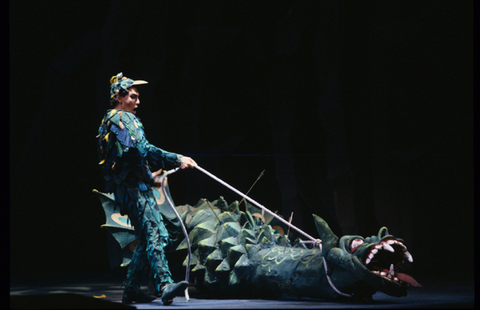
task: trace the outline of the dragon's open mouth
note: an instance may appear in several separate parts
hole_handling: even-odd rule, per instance
[[[365,254],[363,262],[368,269],[375,274],[395,283],[399,285],[406,285],[406,283],[416,286],[422,286],[414,279],[408,275],[400,272],[405,260],[413,262],[412,255],[407,251],[406,246],[401,242],[392,238],[383,240],[377,244],[370,247]]]

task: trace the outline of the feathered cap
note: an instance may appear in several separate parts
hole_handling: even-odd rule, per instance
[[[129,78],[125,77],[124,77],[122,72],[120,72],[120,73],[116,75],[111,77],[110,81],[111,87],[110,85],[110,90],[111,98],[116,97],[121,87],[122,88],[126,90],[135,85],[149,84],[147,83],[149,82],[142,80],[133,80]]]

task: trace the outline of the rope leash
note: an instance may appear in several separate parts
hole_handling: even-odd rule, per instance
[[[177,171],[179,170],[179,168],[175,168],[164,173],[162,183],[162,189],[164,196],[168,202],[168,203],[174,212],[176,216],[181,224],[182,230],[185,237],[186,243],[187,241],[188,255],[187,264],[186,268],[186,272],[185,281],[189,282],[190,265],[191,257],[191,248],[187,230],[186,229],[182,220],[175,207],[166,192],[166,180],[167,175],[172,174]],[[188,286],[185,290],[185,296],[187,303],[189,300]]]
[[[254,200],[233,187],[204,169],[197,165],[196,164],[195,168],[207,175],[228,188],[238,194],[244,198],[264,211],[268,213],[286,225],[290,227],[306,237],[311,240],[312,243],[319,246],[320,250],[322,249],[321,241],[320,239],[316,239],[306,233],[290,223],[276,214],[265,207]]]
[[[338,294],[342,296],[348,297],[352,297],[354,295],[350,294],[344,293],[337,289],[333,283],[329,275],[328,274],[326,261],[324,256],[322,256],[323,262],[324,264],[325,274],[327,278],[328,282],[334,291]]]

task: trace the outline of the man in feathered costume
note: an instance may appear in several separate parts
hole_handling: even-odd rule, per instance
[[[113,109],[108,110],[101,123],[97,137],[102,173],[106,182],[106,191],[115,195],[115,208],[119,208],[121,215],[127,215],[135,229],[135,234],[138,240],[126,277],[122,302],[128,304],[135,302],[151,302],[158,296],[162,297],[162,302],[167,305],[172,303],[174,297],[180,295],[189,283],[185,281],[174,283],[168,265],[164,249],[170,241],[168,233],[151,188],[154,178],[165,169],[180,167],[182,169],[195,167],[196,163],[192,158],[163,150],[149,143],[146,139],[143,126],[136,114],[136,110],[140,104],[138,86],[149,82],[141,80],[133,80],[120,73],[110,79],[110,104]],[[155,284],[154,296],[143,293],[140,288],[146,269],[153,273]],[[154,172],[150,171],[153,165],[160,169]]]

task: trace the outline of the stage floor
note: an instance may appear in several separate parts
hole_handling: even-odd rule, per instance
[[[429,276],[415,277],[424,286],[409,288],[408,296],[400,298],[392,297],[379,292],[372,296],[374,301],[370,303],[328,302],[317,299],[299,299],[287,297],[273,300],[269,299],[213,299],[198,292],[193,286],[189,288],[190,301],[186,301],[185,297],[177,297],[169,307],[179,309],[299,309],[332,308],[336,309],[353,308],[366,308],[370,309],[391,308],[474,308],[474,279],[448,279]],[[148,304],[132,304],[128,306],[120,304],[123,288],[119,286],[122,281],[119,277],[97,274],[51,275],[11,279],[10,288],[10,308],[15,309],[50,309],[59,308],[63,309],[88,308],[112,308],[151,309],[164,307],[160,298]]]

